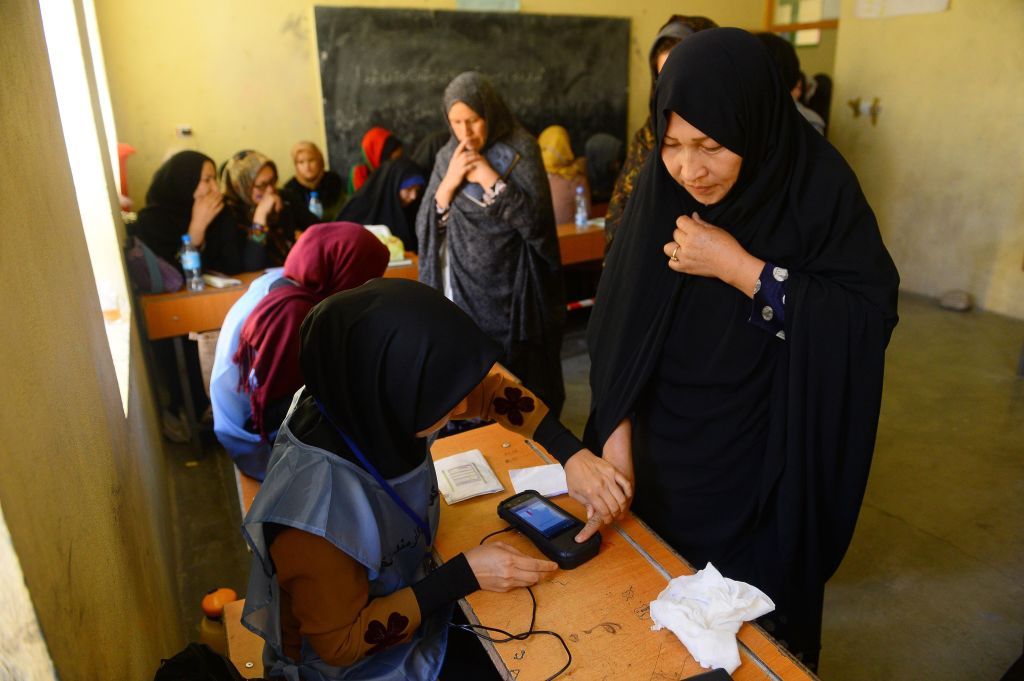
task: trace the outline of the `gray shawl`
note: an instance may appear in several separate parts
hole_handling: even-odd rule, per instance
[[[417,220],[417,231],[420,242],[420,281],[443,290],[440,256],[445,238],[449,241],[448,254],[453,298],[489,336],[502,344],[508,353],[516,342],[545,343],[554,334],[560,339],[564,309],[560,280],[560,257],[549,185],[536,140],[520,126],[488,81],[476,72],[466,72],[454,79],[444,93],[445,113],[459,100],[486,119],[488,129],[485,150],[498,141],[514,149],[521,156],[506,179],[506,187],[490,207],[482,208],[459,191],[453,200],[446,225],[440,226],[434,196],[458,143],[454,135],[439,152]]]

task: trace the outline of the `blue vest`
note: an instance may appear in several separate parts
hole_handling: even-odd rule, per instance
[[[290,431],[288,418],[280,428],[263,484],[244,520],[243,533],[252,550],[253,559],[242,623],[265,640],[264,654],[265,674],[294,681],[334,681],[344,679],[368,679],[384,681],[431,680],[438,676],[446,646],[450,607],[424,620],[409,642],[377,652],[344,669],[329,665],[319,657],[304,638],[299,661],[287,657],[282,649],[279,587],[264,537],[263,523],[274,523],[296,528],[324,538],[367,568],[370,597],[384,596],[414,583],[425,575],[430,544],[418,526],[371,476],[356,464],[324,450],[301,443]],[[407,474],[387,481],[403,500],[427,522],[432,536],[436,535],[440,506],[434,469],[429,455],[421,465]]]

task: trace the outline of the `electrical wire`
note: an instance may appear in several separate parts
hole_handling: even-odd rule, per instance
[[[552,681],[565,672],[570,666],[572,662],[572,654],[567,644],[561,635],[556,632],[548,630],[534,630],[537,608],[537,601],[531,587],[526,587],[532,601],[530,624],[527,631],[518,634],[514,634],[496,627],[491,627],[480,624],[459,624],[449,623],[449,627],[465,631],[481,639],[494,643],[507,643],[513,641],[522,641],[534,635],[547,635],[556,638],[562,646],[567,656],[567,661],[564,666],[551,676],[547,677],[544,681]],[[488,539],[499,534],[510,531],[516,528],[509,526],[484,536],[479,543],[482,545]],[[496,638],[480,632],[477,629],[493,633],[499,634],[504,638]]]

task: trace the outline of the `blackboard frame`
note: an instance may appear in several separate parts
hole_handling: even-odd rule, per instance
[[[490,78],[521,123],[534,135],[550,124],[561,124],[569,130],[577,155],[590,135],[603,131],[626,141],[630,21],[623,18],[434,10],[381,9],[316,6],[315,16],[328,155],[331,167],[343,175],[363,157],[359,145],[363,132],[377,124],[392,130],[402,139],[409,153],[424,136],[446,128],[441,101],[444,88],[453,77],[466,70],[479,70]]]

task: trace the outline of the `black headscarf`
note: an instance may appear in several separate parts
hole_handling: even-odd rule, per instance
[[[607,133],[598,133],[588,138],[585,145],[585,152],[587,171],[593,202],[607,201],[610,195],[623,160],[624,144],[621,140]]]
[[[593,401],[586,441],[597,452],[620,421],[632,413],[656,366],[677,306],[686,298],[688,277],[669,270],[662,247],[671,240],[676,218],[697,211],[705,221],[729,231],[752,255],[789,270],[784,348],[778,353],[771,386],[773,400],[760,489],[761,554],[771,573],[765,586],[774,597],[800,602],[800,582],[822,585],[838,565],[851,537],[867,478],[878,419],[885,348],[897,320],[898,275],[854,174],[839,154],[799,116],[766,51],[756,38],[740,29],[712,29],[691,35],[672,51],[659,79],[653,118],[659,147],[672,111],[743,159],[738,181],[721,202],[705,208],[667,173],[659,153],[652,153],[642,169],[625,215],[621,236],[613,242],[588,331]],[[688,305],[716,306],[722,302],[710,296]],[[689,326],[684,332],[698,335],[707,331]],[[729,353],[725,340],[717,351]]]
[[[397,477],[420,465],[427,453],[426,439],[414,435],[439,421],[486,376],[500,352],[465,313],[434,289],[416,282],[381,278],[332,296],[315,307],[302,323],[300,361],[308,396],[300,404],[292,420],[292,430],[302,440],[350,458],[345,442],[320,416],[313,398],[319,401],[335,425],[345,431],[385,478]]]
[[[450,130],[446,128],[431,133],[421,140],[417,145],[411,157],[412,161],[425,170],[428,176],[432,171],[438,151],[445,146],[451,135]]]
[[[385,161],[367,180],[363,186],[354,194],[342,210],[338,219],[363,224],[379,224],[386,225],[394,235],[401,239],[406,249],[415,252],[419,249],[415,229],[415,220],[426,183],[423,171],[413,162],[403,158]],[[415,180],[418,176],[421,191],[417,200],[408,206],[402,206],[399,196],[399,191],[403,184]]]
[[[145,195],[145,207],[138,213],[138,220],[128,226],[128,233],[140,239],[160,257],[179,268],[178,251],[181,247],[181,237],[187,231],[196,190],[203,173],[203,164],[208,161],[216,167],[212,159],[204,154],[190,152],[179,152],[166,161],[156,172]],[[222,210],[206,228],[206,236],[203,246],[203,268],[216,270],[231,274],[242,271],[246,262],[242,257],[246,238],[244,232],[239,231],[227,210]]]

